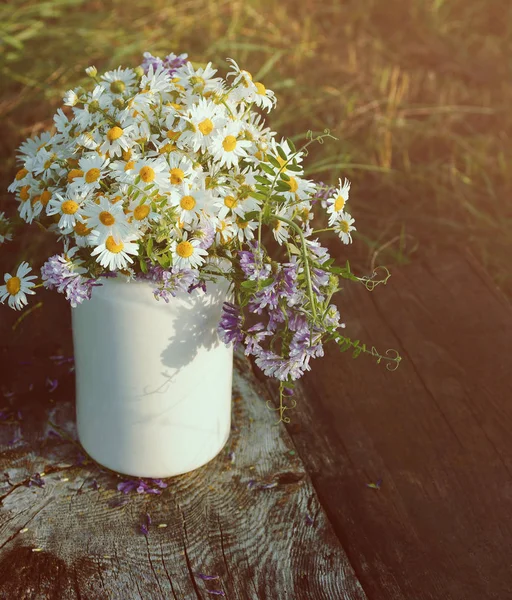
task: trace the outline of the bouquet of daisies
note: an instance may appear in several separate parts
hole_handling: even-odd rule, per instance
[[[303,165],[309,143],[329,135],[309,136],[306,145],[297,150],[290,140],[279,139],[266,125],[262,114],[276,106],[275,94],[232,61],[226,79],[219,77],[211,64],[196,68],[184,54],[158,58],[146,53],[141,67],[121,68],[99,75],[95,66],[86,70],[92,85],[66,92],[63,109],[56,111],[53,130],[23,142],[19,150],[20,167],[9,190],[17,195],[19,216],[28,223],[35,221],[58,236],[62,243],[63,253],[49,257],[41,269],[42,286],[64,293],[73,307],[91,297],[94,286],[101,285],[102,277],[121,274],[129,279],[143,278],[153,282],[155,298],[167,301],[179,291],[199,293],[207,281],[226,276],[232,283],[233,301],[225,304],[219,330],[223,342],[241,344],[266,375],[279,379],[283,395],[308,368],[311,359],[323,355],[323,344],[330,339],[356,354],[367,352],[396,366],[400,357],[379,352],[340,334],[340,316],[331,298],[339,289],[339,277],[374,285],[376,280],[356,277],[347,266],[336,266],[317,236],[320,231],[334,231],[345,245],[351,242],[354,220],[347,211],[350,185],[346,179],[334,188],[305,179]],[[20,310],[37,286],[28,264],[23,262],[14,276],[7,274],[0,290],[0,301]],[[0,218],[0,242],[11,238],[3,213]],[[324,215],[322,230],[314,230],[314,208]],[[261,239],[275,238],[274,257]]]

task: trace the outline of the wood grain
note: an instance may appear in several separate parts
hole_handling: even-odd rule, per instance
[[[20,422],[12,416],[2,422],[0,429],[0,466],[5,479],[0,486],[0,598],[5,600],[40,599],[177,599],[182,600],[211,598],[221,591],[227,599],[362,600],[366,597],[340,544],[320,506],[305,468],[283,426],[275,426],[275,415],[266,405],[266,398],[250,374],[249,365],[237,358],[234,392],[234,415],[232,435],[225,451],[206,466],[190,474],[171,479],[161,495],[131,494],[126,496],[117,491],[118,477],[81,458],[80,449],[64,437],[49,436],[48,420],[58,424],[71,438],[75,437],[73,408],[69,401],[46,402],[32,392],[18,399],[23,418]],[[44,471],[44,487],[28,486],[31,477]],[[147,537],[139,531],[148,513],[152,520]],[[218,579],[204,582],[197,574],[218,575]]]
[[[512,376],[512,308],[469,256],[454,254],[394,269],[389,284],[370,293],[363,288],[349,285],[337,304],[347,324],[347,335],[399,350],[405,360],[394,374],[364,358],[354,360],[331,347],[323,360],[314,361],[314,375],[307,375],[296,411],[288,413],[293,422],[288,426],[322,503],[370,600],[507,600],[512,598]],[[382,478],[380,490],[367,487]]]

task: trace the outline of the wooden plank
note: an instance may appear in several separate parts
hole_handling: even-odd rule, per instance
[[[208,465],[190,474],[171,479],[161,495],[133,494],[125,496],[115,488],[121,479],[79,456],[80,449],[64,437],[49,436],[49,420],[74,439],[73,409],[70,401],[51,402],[31,392],[19,396],[0,426],[0,469],[6,474],[0,486],[0,599],[146,599],[175,598],[181,600],[216,597],[222,592],[226,598],[255,600],[266,598],[362,600],[366,597],[317,499],[310,480],[283,426],[275,426],[275,417],[245,361],[238,358],[235,378],[233,431],[226,450]],[[149,513],[152,521],[147,537],[141,533],[140,527]],[[35,474],[44,472],[44,486],[39,488]],[[203,581],[197,573],[219,578]]]
[[[353,360],[330,346],[324,359],[315,361],[313,375],[308,374],[295,411],[286,413],[293,419],[289,429],[325,509],[366,592],[371,600],[502,600],[512,597],[512,436],[512,378],[510,369],[512,350],[512,308],[471,258],[455,254],[395,269],[388,285],[369,293],[361,286],[348,286],[338,302],[350,336],[400,350],[404,362],[393,374],[363,358]],[[382,478],[380,490],[367,486]]]

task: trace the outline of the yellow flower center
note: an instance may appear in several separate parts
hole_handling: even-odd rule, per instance
[[[259,82],[256,82],[255,84],[258,94],[265,96],[266,94],[266,88],[263,83]]]
[[[155,178],[155,172],[152,168],[148,166],[143,166],[140,170],[139,174],[141,178],[145,183],[149,183],[153,181]]]
[[[288,160],[283,159],[280,155],[278,155],[275,157],[279,163],[282,168]]]
[[[237,218],[236,222],[238,226],[240,229],[244,229],[247,228],[248,224],[248,221],[245,221],[239,218]]]
[[[237,199],[233,196],[232,196],[229,195],[224,198],[224,202],[225,206],[231,209],[237,206],[239,204],[238,203]]]
[[[85,179],[87,183],[92,183],[98,180],[101,174],[100,169],[94,168],[90,168],[85,175]]]
[[[340,194],[336,199],[334,203],[334,210],[338,212],[343,210],[343,209],[345,205],[345,200]]]
[[[114,141],[120,138],[123,134],[123,129],[117,126],[112,127],[107,133],[107,139],[110,141]]]
[[[28,186],[23,186],[20,190],[20,198],[23,202],[24,201],[28,200],[29,196],[28,189],[29,191],[29,186],[27,185]]]
[[[342,220],[339,225],[341,231],[345,233],[349,233],[349,229],[350,227],[348,221]]]
[[[21,282],[20,278],[16,277],[11,277],[6,283],[6,288],[9,294],[14,296],[15,295],[20,291],[21,287]]]
[[[298,188],[298,184],[295,178],[294,177],[290,177],[290,179],[287,183],[289,187],[291,192],[295,193],[296,192]]]
[[[236,146],[237,142],[235,136],[229,135],[224,138],[224,139],[222,143],[223,147],[226,152],[230,152],[234,150]]]
[[[170,182],[175,185],[180,184],[182,183],[185,175],[183,170],[179,168],[172,168],[170,172]]]
[[[111,92],[116,94],[124,92],[126,88],[126,86],[124,82],[120,80],[115,80],[117,81],[113,81],[110,85],[110,88]]]
[[[125,149],[122,153],[122,157],[124,161],[128,161],[131,159],[132,155],[132,150],[130,149],[126,150]]]
[[[53,163],[53,158],[50,157],[44,164],[44,169],[49,169]]]
[[[28,173],[28,170],[24,168],[21,168],[16,174],[15,178],[16,180],[20,180],[24,178]]]
[[[180,203],[181,208],[185,210],[193,210],[196,205],[196,202],[193,196],[189,195],[186,195],[181,198]]]
[[[44,190],[41,195],[40,198],[40,200],[43,206],[46,206],[51,198],[52,196],[51,192],[48,190]]]
[[[108,226],[112,226],[115,222],[115,218],[110,212],[106,211],[102,211],[99,215],[99,219],[102,224],[108,227]]]
[[[74,227],[74,229],[75,233],[79,236],[84,236],[88,235],[91,231],[91,229],[88,229],[85,223],[79,222],[77,222]]]
[[[142,204],[136,207],[133,212],[133,215],[136,220],[140,221],[146,218],[148,215],[150,211],[150,207],[147,205]]]
[[[190,257],[193,253],[194,249],[193,245],[190,242],[186,241],[182,241],[177,245],[176,250],[177,254],[182,258],[186,258]]]
[[[84,174],[82,170],[78,169],[71,169],[69,172],[67,178],[69,183],[70,182],[74,180],[74,179],[78,177],[82,177]]]
[[[123,242],[116,243],[113,237],[109,236],[106,240],[105,245],[106,249],[115,254],[119,253],[123,250],[124,246]]]
[[[33,197],[31,201],[31,205],[34,206],[39,200],[40,202],[41,197],[40,195],[37,195]]]
[[[76,213],[78,211],[79,207],[78,203],[72,200],[66,200],[62,205],[62,212],[65,214],[71,215]]]
[[[134,168],[134,161],[128,161],[125,166],[124,169],[124,171],[126,171],[130,170]]]
[[[208,135],[213,131],[214,127],[213,122],[209,119],[207,118],[198,124],[198,128],[200,132],[204,135]]]

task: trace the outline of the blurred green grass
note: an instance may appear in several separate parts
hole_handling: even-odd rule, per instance
[[[85,81],[83,69],[94,63],[99,69],[139,63],[144,50],[157,54],[188,52],[194,62],[212,61],[222,67],[224,58],[231,56],[278,94],[278,107],[269,120],[274,129],[297,140],[304,131],[330,129],[340,140],[316,146],[310,153],[308,175],[330,183],[345,175],[352,180],[351,211],[357,219],[358,243],[349,251],[365,269],[375,260],[391,265],[409,260],[427,249],[456,245],[473,251],[504,291],[512,296],[509,262],[512,248],[512,169],[512,111],[512,6],[508,0],[328,0],[186,0],[172,4],[165,0],[114,1],[56,0],[52,2],[8,1],[0,5],[0,71],[2,78],[0,118],[0,209],[12,214],[16,204],[6,191],[15,171],[14,153],[21,140],[47,127],[64,91]],[[37,252],[42,239],[35,232],[10,247],[27,257]]]

